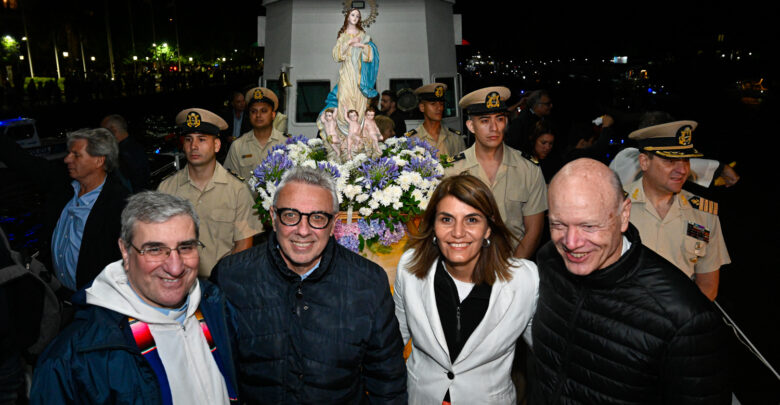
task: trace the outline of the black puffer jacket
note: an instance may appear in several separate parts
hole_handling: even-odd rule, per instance
[[[552,243],[547,243],[539,252],[540,295],[533,324],[533,335],[536,375],[532,385],[531,404],[639,404],[729,404],[730,398],[725,354],[727,345],[724,325],[715,309],[692,281],[670,263],[642,245],[635,227],[630,226],[626,235],[633,245],[614,265],[585,276],[577,276],[569,273]]]
[[[386,274],[379,266],[342,247],[331,236],[317,269],[302,282],[299,275],[288,269],[276,246],[276,234],[270,234],[269,242],[221,260],[210,277],[225,293],[232,330],[241,401],[266,404],[295,404],[306,403],[327,404],[390,403],[405,404],[407,400],[406,385],[406,369],[403,358],[403,345]]]

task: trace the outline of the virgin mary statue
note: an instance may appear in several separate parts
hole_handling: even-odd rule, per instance
[[[333,48],[332,53],[333,59],[340,64],[338,82],[327,98],[325,108],[338,107],[337,118],[338,126],[342,134],[348,134],[349,128],[347,117],[347,113],[352,110],[358,113],[358,120],[361,124],[368,105],[368,99],[377,96],[375,86],[378,72],[379,56],[377,49],[370,37],[361,26],[361,12],[357,9],[353,8],[348,10],[342,27],[337,34],[337,42]]]

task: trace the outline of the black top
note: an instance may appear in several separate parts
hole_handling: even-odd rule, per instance
[[[448,346],[451,361],[454,362],[468,339],[482,320],[487,312],[492,287],[486,283],[476,284],[467,297],[461,302],[459,298],[458,291],[454,281],[444,268],[443,261],[439,260],[434,277],[434,289],[437,307],[442,326]]]

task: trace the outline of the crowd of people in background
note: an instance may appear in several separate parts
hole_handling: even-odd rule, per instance
[[[714,202],[682,190],[692,171],[709,186],[719,178],[731,186],[739,177],[718,161],[691,162],[703,156],[693,146],[695,123],[656,114],[631,133],[635,154],[621,156],[609,170],[608,142],[614,137],[615,118],[605,114],[564,134],[554,121],[552,93],[538,89],[510,107],[511,91],[502,85],[477,89],[458,100],[470,138],[441,124],[446,85],[431,82],[415,90],[424,122],[408,132],[393,91],[385,91],[370,103],[382,111],[375,119],[382,137],[411,136],[426,140],[447,158],[448,167],[401,259],[393,293],[382,268],[338,245],[332,236],[338,210],[337,185],[325,172],[303,168],[290,169],[277,188],[266,229],[253,211],[254,200],[245,180],[273,147],[289,137],[276,93],[262,86],[232,92],[225,112],[193,107],[182,109],[175,119],[187,164],[160,184],[151,184],[145,154],[120,114],[107,115],[98,127],[68,134],[66,170],[24,153],[14,142],[0,135],[0,160],[45,189],[45,243],[36,259],[22,258],[1,242],[0,269],[39,264],[36,271],[21,271],[27,284],[1,284],[0,313],[3,349],[0,404],[11,403],[27,396],[24,363],[36,360],[29,393],[32,403],[410,403],[415,404],[514,403],[731,403],[724,352],[725,328],[711,302],[717,296],[719,267],[730,263]],[[217,72],[122,78],[107,82],[66,79],[64,101],[94,99],[202,86],[239,72]],[[56,89],[43,93],[32,83],[25,92],[4,90],[4,100],[63,102]],[[35,303],[18,299],[23,287]],[[405,364],[404,346],[412,349]]]

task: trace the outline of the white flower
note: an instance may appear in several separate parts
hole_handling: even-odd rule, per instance
[[[369,197],[368,194],[362,193],[363,194],[358,194],[355,199],[356,202],[361,203],[362,203],[368,200]]]
[[[385,195],[387,199],[391,202],[395,202],[400,201],[400,199],[403,193],[403,191],[401,187],[397,185],[389,185],[385,190]]]
[[[350,200],[354,200],[357,195],[362,191],[361,188],[355,185],[348,185],[343,188],[342,189],[344,194],[346,198]]]
[[[413,183],[413,174],[410,172],[404,172],[399,175],[399,176],[396,181],[399,184],[400,188],[404,191],[408,191],[410,187]]]
[[[378,209],[380,204],[376,200],[372,199],[373,200],[370,200],[368,204],[371,209],[373,210]]]
[[[359,209],[359,213],[364,217],[366,217],[370,216],[373,212],[373,210],[369,208],[365,207],[363,207]]]
[[[398,210],[402,208],[403,207],[403,203],[399,202],[396,202],[392,204],[394,209]]]
[[[315,161],[311,159],[307,159],[300,164],[300,166],[305,167],[307,167],[315,169],[317,168],[317,165]]]
[[[418,201],[422,201],[424,199],[424,195],[422,191],[419,189],[414,189],[411,194],[412,198],[413,198]]]
[[[262,202],[262,206],[265,211],[270,211],[270,209],[272,205],[273,199],[271,198],[264,198]]]

